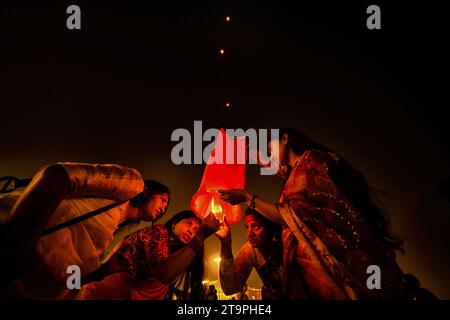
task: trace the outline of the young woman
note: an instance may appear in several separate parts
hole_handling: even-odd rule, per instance
[[[243,190],[222,190],[222,199],[233,204],[245,202],[269,219],[283,226],[283,266],[288,286],[288,294],[291,299],[313,298],[318,299],[396,299],[405,297],[402,285],[403,275],[395,260],[395,252],[402,249],[402,242],[388,230],[388,217],[374,203],[364,176],[353,168],[341,157],[290,128],[281,128],[279,141],[270,141],[269,146],[273,160],[279,163],[279,174],[284,176],[285,182],[279,203],[273,204]],[[381,271],[381,289],[368,290],[367,282],[369,277],[368,268],[373,265],[378,266]]]
[[[225,294],[229,295],[242,292],[244,287],[253,268],[257,271],[264,285],[262,289],[262,298],[265,300],[277,300],[286,298],[285,282],[282,272],[282,259],[281,228],[254,210],[248,208],[245,213],[244,221],[247,232],[247,237],[248,241],[241,247],[234,260],[231,247],[231,234],[229,226],[225,220],[219,231],[215,234],[221,241],[220,279],[222,288]]]
[[[87,276],[83,280],[84,285],[80,294],[80,299],[87,300],[155,300],[170,299],[175,291],[180,299],[199,299],[203,296],[204,290],[202,282],[204,266],[203,261],[203,242],[219,228],[219,220],[211,214],[206,217],[203,222],[191,211],[184,211],[177,214],[164,225],[155,225],[143,229],[126,237],[114,255],[95,272]]]
[[[138,220],[155,221],[165,213],[169,200],[169,190],[165,185],[153,180],[144,181],[137,170],[119,165],[110,165],[69,163],[59,163],[44,167],[34,176],[31,182],[23,192],[14,192],[5,196],[0,199],[0,212],[6,221],[0,236],[0,275],[3,285],[7,286],[14,278],[20,277],[4,289],[7,295],[24,298],[56,298],[61,299],[70,293],[66,286],[68,266],[75,265],[80,267],[82,274],[90,273],[98,268],[104,251],[113,239],[114,233],[122,222]],[[54,233],[41,237],[41,233],[45,228],[53,226],[92,211],[116,203],[118,204],[107,211]]]

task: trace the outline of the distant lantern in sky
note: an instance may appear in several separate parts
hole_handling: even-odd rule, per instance
[[[220,54],[223,55],[224,55],[224,51],[225,53],[224,49],[220,49]]]
[[[228,16],[226,16],[226,21],[229,22],[230,21],[230,17]]]
[[[230,103],[228,102],[226,102],[225,106],[228,107],[230,107]]]

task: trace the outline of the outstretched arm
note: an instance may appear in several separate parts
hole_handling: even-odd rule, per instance
[[[236,257],[236,259],[233,258],[231,242],[231,230],[225,218],[220,228],[216,233],[216,235],[221,242],[221,259],[219,271],[221,285],[225,294],[230,295],[241,291],[249,276],[253,267],[252,248],[248,246],[248,243],[241,248]]]
[[[157,279],[163,283],[171,283],[176,277],[184,272],[196,255],[190,247],[186,246],[176,252],[160,262],[160,263],[151,267],[152,273]],[[121,252],[118,252],[112,256],[110,260],[101,265],[96,271],[83,277],[81,281],[83,285],[96,281],[99,281],[112,274],[122,272],[130,272],[130,267],[125,258],[124,260]],[[202,239],[201,244],[204,240],[202,236],[196,236],[198,240]],[[158,253],[153,253],[154,256],[159,254]]]
[[[195,257],[197,252],[189,246],[185,246],[174,253],[160,263],[152,267],[152,272],[155,277],[160,281],[167,284],[172,282],[176,277],[185,272],[187,268]],[[203,246],[204,241],[210,236],[198,233],[194,238],[197,243],[202,246]]]
[[[279,211],[275,204],[266,201],[257,197],[255,199],[255,209],[259,212],[264,216],[277,224],[284,225],[284,221],[281,216]],[[250,206],[253,196],[245,190],[237,189],[232,189],[228,190],[221,190],[217,191],[221,194],[221,200],[225,201],[233,205],[244,203]]]
[[[163,283],[170,283],[178,276],[183,273],[198,253],[193,247],[201,248],[205,240],[219,228],[219,220],[214,217],[211,213],[203,221],[196,235],[191,241],[195,242],[196,246],[186,245],[168,257],[167,239],[161,239],[162,234],[155,237],[151,237],[146,245],[147,266],[151,269],[144,272],[151,272],[151,275],[155,277]],[[82,283],[86,284],[93,281],[98,281],[111,274],[119,272],[127,272],[136,273],[136,270],[131,270],[133,265],[135,265],[133,257],[131,252],[135,250],[123,250],[119,249],[110,260],[106,262],[97,270],[84,278]],[[127,239],[123,242],[127,245]],[[162,241],[167,244],[162,245]]]

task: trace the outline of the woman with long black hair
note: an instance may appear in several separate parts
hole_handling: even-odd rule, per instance
[[[371,190],[362,174],[354,168],[342,157],[291,128],[280,128],[280,139],[269,143],[272,160],[279,164],[279,173],[285,181],[279,202],[275,204],[266,201],[243,190],[221,190],[222,200],[235,204],[246,202],[250,206],[269,219],[283,226],[283,266],[289,293],[291,299],[394,299],[406,297],[402,286],[403,274],[395,260],[396,251],[403,252],[402,241],[389,231],[389,219],[385,212],[376,205],[371,196]],[[368,280],[372,272],[370,267],[381,271],[380,276]],[[381,283],[375,283],[381,278]]]

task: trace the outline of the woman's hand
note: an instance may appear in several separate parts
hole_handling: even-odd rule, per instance
[[[219,230],[215,233],[216,237],[220,240],[222,244],[231,244],[231,232],[230,227],[227,221],[227,219],[228,218],[224,217],[224,221],[220,224],[220,226]]]
[[[200,237],[204,240],[213,234],[219,229],[220,225],[220,220],[216,218],[214,214],[210,213],[208,215],[202,222],[197,233]]]
[[[218,190],[218,191],[221,195],[220,199],[233,205],[235,205],[240,204],[245,202],[249,203],[251,201],[252,197],[249,193],[244,190],[240,189],[230,189],[228,190]]]

